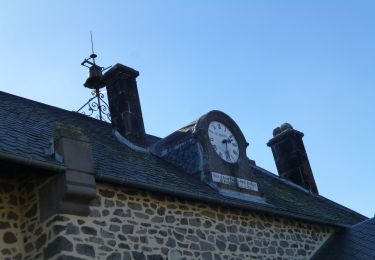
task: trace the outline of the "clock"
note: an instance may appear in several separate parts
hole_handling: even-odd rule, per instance
[[[239,152],[238,143],[236,139],[232,133],[226,125],[218,121],[210,121],[208,128],[208,136],[212,147],[220,158],[225,161],[229,163],[237,163],[239,156]]]
[[[221,111],[213,110],[202,116],[198,119],[183,127],[166,137],[156,142],[150,149],[151,153],[172,164],[180,169],[192,178],[199,179],[210,187],[223,195],[243,200],[259,201],[260,194],[256,180],[253,172],[254,170],[252,162],[247,156],[246,151],[248,144],[241,130],[234,120]]]

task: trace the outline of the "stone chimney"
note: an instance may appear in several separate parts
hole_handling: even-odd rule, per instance
[[[288,123],[284,123],[279,127],[275,128],[273,132],[273,138],[266,144],[271,148],[277,168],[280,177],[284,178],[318,195],[318,190],[314,179],[305,148],[302,139],[304,135],[303,133],[296,130]]]
[[[140,146],[145,146],[145,132],[141,108],[136,79],[140,72],[118,63],[104,74],[104,81],[106,86],[112,125],[120,134],[132,142]]]

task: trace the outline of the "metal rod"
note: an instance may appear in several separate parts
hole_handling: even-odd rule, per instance
[[[94,55],[94,51],[93,42],[92,31],[90,31],[91,41],[92,52]]]
[[[94,49],[93,45],[94,47],[93,42],[92,31],[90,31],[91,40],[92,54],[92,59],[94,64],[95,64],[95,60]]]
[[[102,110],[100,102],[101,98],[100,97],[100,93],[99,88],[94,89],[96,90],[96,96],[98,101],[99,117],[102,122]]]

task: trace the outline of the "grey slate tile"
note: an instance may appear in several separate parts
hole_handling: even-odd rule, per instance
[[[324,260],[329,259],[375,259],[375,245],[374,241],[375,233],[375,217],[364,221],[353,226],[336,234],[314,255],[313,259],[320,259]]]

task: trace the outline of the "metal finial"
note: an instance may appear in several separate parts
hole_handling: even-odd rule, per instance
[[[94,51],[94,47],[93,40],[92,31],[90,31],[91,43],[92,54],[90,56],[90,58],[94,59],[93,60],[94,65],[95,63],[95,59],[97,56]]]
[[[94,52],[94,47],[92,33],[90,30],[91,46],[92,54],[81,63],[82,66],[89,68],[89,75],[84,84],[85,87],[92,89],[92,93],[93,97],[91,98],[79,109],[76,111],[91,116],[97,112],[98,114],[96,117],[97,119],[105,121],[104,114],[110,122],[110,118],[108,104],[104,100],[104,94],[99,90],[104,87],[103,76],[103,72],[111,67],[104,68],[99,66],[95,63],[95,59],[97,56]],[[85,113],[83,110],[85,108],[89,111]]]
[[[93,43],[92,31],[90,31],[91,40],[92,54],[94,54],[94,50]]]

